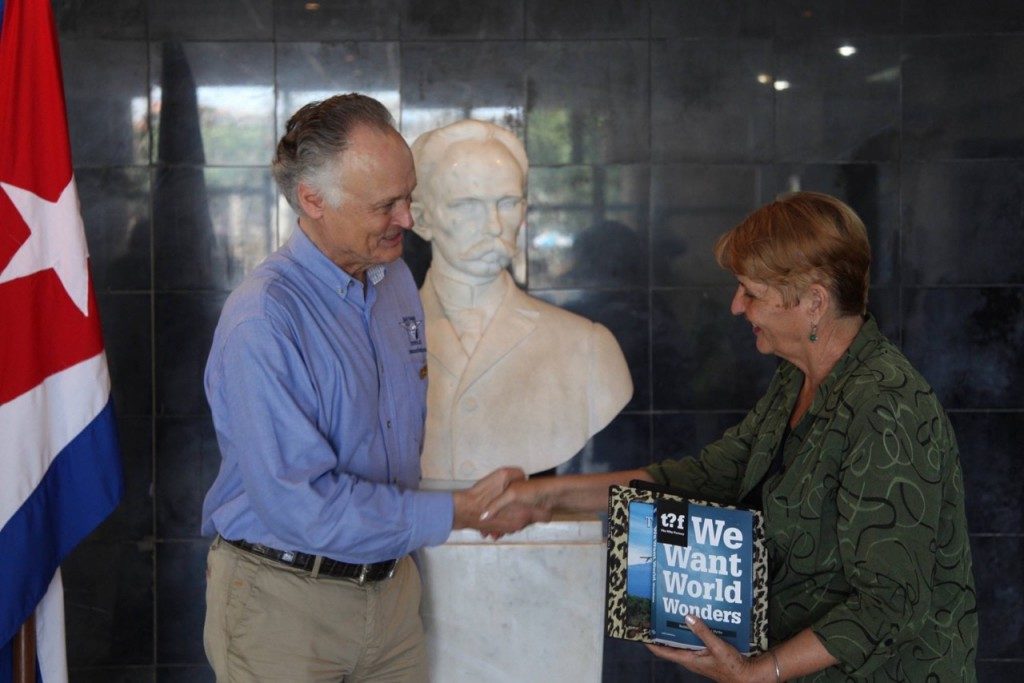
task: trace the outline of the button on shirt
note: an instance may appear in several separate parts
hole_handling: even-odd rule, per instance
[[[227,300],[218,324],[204,378],[222,457],[221,469],[204,502],[202,532],[359,563],[396,559],[422,546],[444,543],[452,528],[453,505],[451,493],[418,491],[426,401],[425,340],[421,303],[410,273],[402,260],[369,270],[365,286],[330,261],[297,227],[286,244],[261,264]]]

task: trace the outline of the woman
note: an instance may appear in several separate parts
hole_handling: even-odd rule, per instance
[[[516,484],[487,508],[487,516],[514,502],[575,511],[604,509],[609,485],[639,479],[672,485],[690,496],[763,509],[769,554],[769,653],[746,659],[691,616],[686,619],[708,647],[697,652],[649,645],[654,653],[718,681],[837,681],[852,678],[876,681],[973,681],[977,638],[977,618],[958,452],[950,422],[929,386],[866,313],[870,251],[864,224],[848,206],[827,195],[803,191],[763,206],[719,239],[714,251],[720,265],[734,273],[739,282],[730,310],[751,322],[758,351],[782,358],[767,392],[743,421],[693,459],[667,460],[642,470],[536,479]]]

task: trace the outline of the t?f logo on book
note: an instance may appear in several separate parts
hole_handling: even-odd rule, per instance
[[[657,538],[658,542],[684,546],[688,545],[688,504],[684,502],[662,500],[657,503]]]

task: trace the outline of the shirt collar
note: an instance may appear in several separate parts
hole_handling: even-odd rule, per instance
[[[386,265],[382,264],[378,264],[367,269],[366,273],[367,277],[371,284],[376,285],[383,279],[386,273]]]
[[[285,244],[284,248],[290,255],[292,259],[307,269],[310,273],[344,298],[352,286],[362,284],[361,282],[331,261],[308,237],[297,222],[294,230]],[[366,274],[368,282],[375,286],[379,284],[386,274],[387,264],[378,264],[367,269]]]
[[[878,327],[873,315],[867,314],[860,330],[849,347],[819,387],[811,407],[808,412],[816,413],[820,407],[821,403],[829,394],[839,378],[845,376],[851,368],[874,352],[877,346],[884,338]]]

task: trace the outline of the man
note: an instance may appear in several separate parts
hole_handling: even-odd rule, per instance
[[[525,149],[514,134],[496,125],[467,120],[425,133],[413,143],[413,155],[423,183],[414,191],[415,232],[432,243],[432,262],[421,291],[426,318],[429,375],[427,425],[423,456],[423,476],[439,489],[445,481],[472,482],[498,463],[514,464],[532,473],[550,469],[572,457],[622,409],[632,395],[632,382],[623,354],[611,333],[601,325],[531,297],[519,290],[506,270],[526,215],[525,182],[528,165]]]
[[[425,675],[419,575],[409,554],[422,546],[443,543],[453,528],[473,527],[495,536],[523,526],[515,519],[479,521],[483,506],[523,472],[500,469],[469,490],[451,493],[417,491],[427,384],[422,310],[412,278],[401,259],[403,235],[413,224],[409,203],[416,179],[410,152],[385,107],[371,98],[352,93],[305,106],[292,117],[277,149],[272,169],[281,191],[298,214],[298,227],[284,246],[255,269],[227,300],[216,331],[204,380],[222,455],[221,469],[204,502],[202,533],[218,534],[209,551],[205,647],[218,680],[357,681],[421,681]]]

